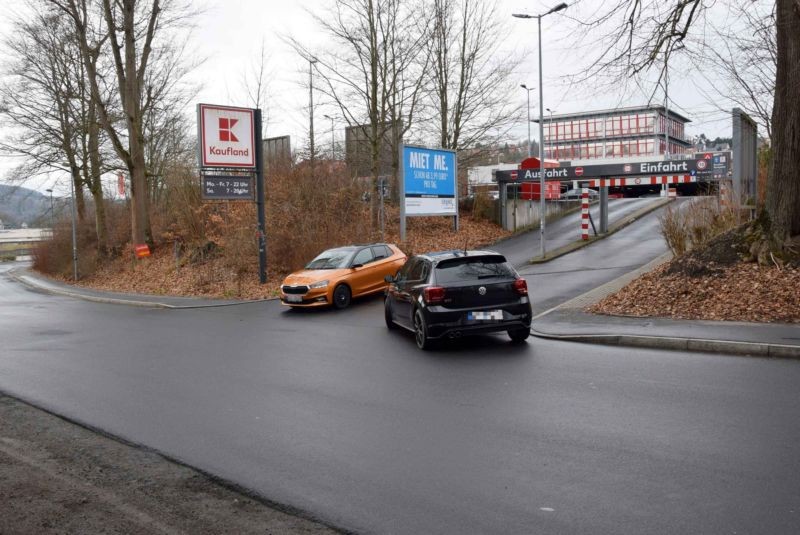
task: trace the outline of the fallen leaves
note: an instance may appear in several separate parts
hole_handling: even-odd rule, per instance
[[[656,316],[684,319],[732,320],[758,322],[800,323],[800,268],[788,266],[781,269],[750,263],[739,262],[727,266],[714,265],[712,270],[698,276],[692,276],[671,270],[671,264],[666,264],[632,282],[621,290],[588,308],[589,312],[604,314],[647,317]]]
[[[104,263],[90,276],[78,282],[78,286],[115,292],[227,299],[241,299],[250,300],[276,297],[283,278],[289,273],[285,270],[269,270],[267,283],[262,285],[258,283],[257,258],[254,254],[246,270],[235,268],[226,256],[224,248],[219,255],[198,263],[180,263],[175,260],[172,246],[156,247],[151,257],[135,262],[127,255]],[[407,254],[450,249],[473,248],[491,243],[511,234],[493,223],[467,215],[460,218],[458,232],[454,232],[452,218],[436,217],[408,218],[407,241],[399,243],[398,225],[390,224],[384,241],[398,244]],[[268,266],[280,263],[268,257]]]

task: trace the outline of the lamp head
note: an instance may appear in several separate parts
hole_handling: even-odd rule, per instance
[[[527,19],[534,18],[533,16],[526,14],[512,14],[512,17],[516,18]]]
[[[567,8],[569,4],[561,2],[562,3],[558,5],[551,9],[548,13],[553,13]]]

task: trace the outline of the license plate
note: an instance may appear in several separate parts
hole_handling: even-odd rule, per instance
[[[301,303],[302,301],[302,295],[298,295],[286,294],[285,297],[285,301],[291,303]]]
[[[477,311],[468,313],[468,320],[503,320],[503,314],[502,310],[494,310],[492,311]]]

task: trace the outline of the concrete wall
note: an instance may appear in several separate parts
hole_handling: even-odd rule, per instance
[[[503,225],[504,229],[514,231],[527,227],[538,228],[540,219],[540,204],[538,200],[530,201],[519,199],[508,199],[506,203],[504,216],[501,222]],[[575,201],[547,201],[545,204],[545,219],[549,221],[562,217],[571,211],[580,208],[581,201],[577,200]]]

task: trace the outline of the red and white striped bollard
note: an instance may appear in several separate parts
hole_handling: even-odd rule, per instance
[[[588,188],[582,188],[582,192],[581,196],[582,200],[581,213],[581,236],[582,240],[589,240],[589,192]]]

